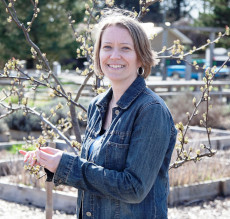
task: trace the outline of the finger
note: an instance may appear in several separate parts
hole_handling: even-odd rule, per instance
[[[26,155],[27,152],[22,150],[19,150],[19,153],[23,155]]]
[[[27,152],[27,154],[25,156],[24,162],[28,162],[32,167],[36,162],[37,158],[36,156],[36,153],[37,149],[36,151],[31,151]]]
[[[28,160],[29,164],[32,166],[35,164],[36,160],[36,156],[35,152],[30,153],[30,156]]]
[[[22,150],[19,150],[20,154],[24,155],[24,162],[28,162],[27,161],[30,155],[28,154],[30,153]]]
[[[56,155],[49,154],[45,152],[41,151],[43,150],[38,150],[40,151],[36,152],[37,158],[39,162],[43,166],[49,170],[54,173],[56,170],[62,156],[63,152],[64,151],[59,150],[55,150],[58,152],[54,154]]]
[[[24,157],[24,162],[27,162],[30,156],[30,153],[32,152],[27,152],[25,156]]]
[[[48,161],[55,155],[51,154],[50,154],[42,150],[39,150],[37,153],[40,158],[41,159],[47,161]]]
[[[36,163],[37,165],[37,157],[35,152],[34,155],[32,158],[31,166],[32,165],[33,167]]]
[[[53,155],[59,152],[60,152],[60,150],[49,147],[40,147],[40,150],[49,154],[52,154]]]
[[[36,162],[36,163],[41,166],[44,167],[46,166],[46,162],[41,160],[39,161]]]
[[[53,155],[51,155],[41,151],[42,150],[40,150],[36,151],[36,153],[37,161],[41,164],[39,165],[46,167],[48,164],[49,166],[50,159],[51,159]]]

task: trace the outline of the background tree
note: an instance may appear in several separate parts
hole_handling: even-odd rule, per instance
[[[164,0],[164,4],[160,4],[160,2],[156,2],[156,3],[149,6],[149,11],[142,19],[143,22],[152,22],[158,24],[162,23],[164,15],[165,13],[166,19],[167,21],[171,22],[176,21],[183,17],[187,16],[190,10],[189,6],[189,2],[184,0]],[[138,12],[140,11],[140,6],[139,2],[142,2],[139,0],[128,1],[124,0],[115,0],[115,5],[121,8],[124,8],[130,10],[134,10]]]
[[[68,20],[66,11],[71,10],[73,19],[78,23],[82,21],[84,14],[84,1],[80,0],[78,1],[64,0],[66,1],[59,0],[51,1],[39,0],[39,6],[40,12],[38,13],[39,19],[35,19],[33,26],[30,31],[30,37],[35,44],[39,46],[42,51],[46,51],[47,57],[51,63],[56,60],[60,61],[64,59],[70,59],[75,56],[76,52],[72,49],[79,45],[76,41],[74,42],[71,30],[66,24]],[[0,21],[1,19],[0,28],[0,68],[4,68],[3,62],[16,55],[20,59],[24,59],[32,61],[30,54],[30,49],[24,40],[22,42],[23,35],[22,31],[7,23],[7,16],[4,5],[0,3]],[[33,15],[33,5],[29,5],[30,1],[16,1],[14,4],[20,19],[22,23],[26,25]],[[31,62],[28,67],[32,68]]]
[[[189,6],[190,6],[189,2],[185,0],[169,0],[165,1],[165,7],[166,5],[168,9],[167,12],[167,16],[166,14],[167,21],[172,22],[176,21],[182,18],[187,16],[188,15],[190,10],[189,11]]]
[[[199,14],[199,18],[195,21],[196,26],[213,27],[220,27],[224,28],[230,24],[230,1],[228,0],[208,0],[203,4],[205,5],[204,12],[202,12]],[[223,47],[228,48],[230,47],[230,43],[229,39],[222,39],[218,44],[219,47]]]
[[[148,22],[161,23],[163,16],[161,8],[161,6],[160,2],[156,2],[155,4],[149,6],[149,11],[141,20],[144,22]],[[115,0],[115,5],[119,7],[119,8],[123,8],[131,11],[135,11],[134,10],[138,12],[141,10],[139,2],[141,1],[137,0],[129,1],[123,0]]]

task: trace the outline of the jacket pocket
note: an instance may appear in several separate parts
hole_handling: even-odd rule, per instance
[[[130,144],[121,144],[109,141],[106,146],[106,155],[105,166],[106,168],[115,170],[120,171],[124,169],[125,167],[126,159],[128,151],[129,145]]]

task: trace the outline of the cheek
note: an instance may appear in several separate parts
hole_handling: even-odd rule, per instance
[[[99,54],[99,60],[101,66],[106,58],[105,54],[103,54],[105,53],[101,51]]]
[[[135,66],[140,67],[141,65],[141,63],[138,59],[136,55],[133,55],[133,57],[131,59],[134,65]]]

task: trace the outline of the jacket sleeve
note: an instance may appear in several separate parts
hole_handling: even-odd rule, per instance
[[[170,161],[170,159],[166,161],[165,157],[170,143],[171,133],[173,123],[172,122],[168,111],[159,104],[152,103],[141,110],[136,119],[134,125],[126,161],[125,169],[121,172],[104,168],[77,156],[64,153],[61,160],[54,177],[54,181],[55,185],[63,184],[75,187],[83,190],[87,190],[96,195],[113,198],[129,203],[139,203],[144,199],[152,187],[156,179],[163,162],[167,162],[167,168]]]

